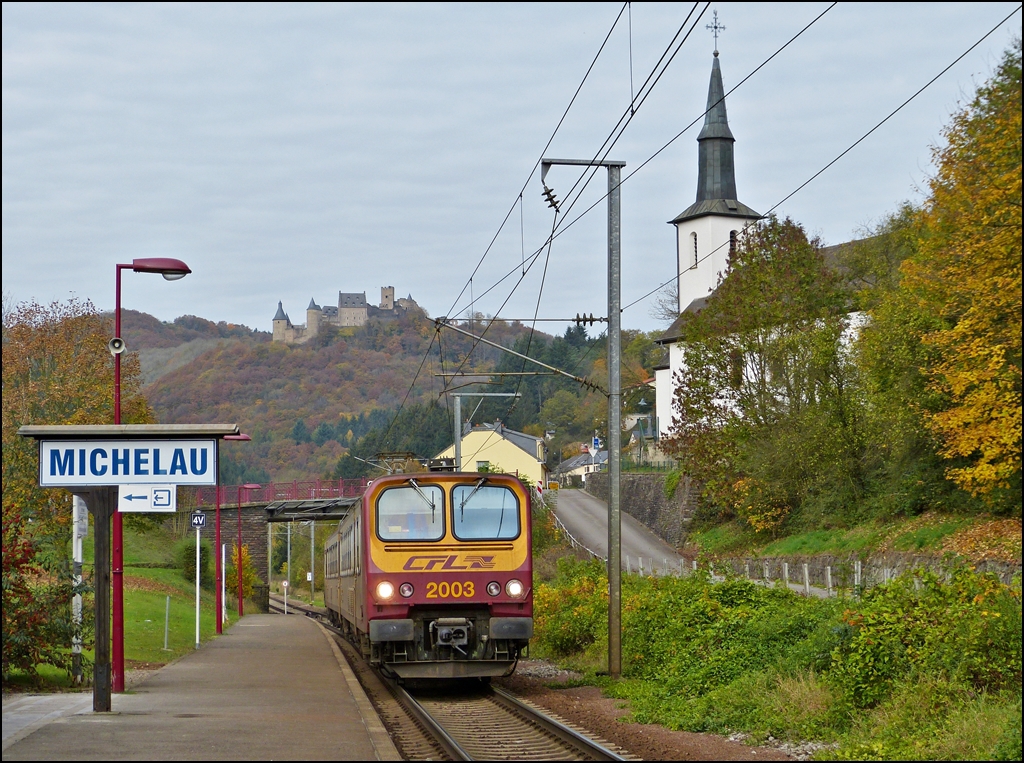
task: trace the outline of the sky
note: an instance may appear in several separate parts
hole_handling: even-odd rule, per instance
[[[601,169],[569,210],[580,170],[556,166],[546,178],[562,203],[558,236],[544,248],[554,222],[534,166],[554,132],[546,157],[592,159],[633,100],[633,116],[607,158],[626,162],[622,193],[622,326],[649,331],[665,326],[652,315],[652,291],[676,274],[674,229],[667,223],[695,200],[698,134],[716,42],[706,27],[718,11],[720,61],[727,92],[778,50],[830,4],[699,3],[686,28],[697,24],[649,92],[643,85],[694,5],[679,3],[606,4],[454,5],[2,4],[2,279],[5,304],[86,298],[103,311],[114,307],[115,265],[144,257],[177,257],[194,272],[176,283],[128,270],[123,277],[123,305],[169,321],[185,313],[269,331],[279,299],[295,323],[303,323],[307,303],[337,304],[338,292],[362,292],[376,305],[383,285],[414,298],[432,317],[477,312],[509,318],[562,318],[606,311],[606,176]],[[740,202],[765,213],[822,168],[1013,12],[1017,3],[837,4],[727,98]],[[905,200],[922,200],[943,126],[991,74],[1022,24],[1019,11],[882,127],[778,209],[830,245],[857,237]],[[588,76],[587,71],[618,15],[619,20]],[[639,168],[695,119],[697,124]]]

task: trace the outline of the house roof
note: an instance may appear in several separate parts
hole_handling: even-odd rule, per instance
[[[587,453],[582,453],[567,460],[561,462],[555,470],[554,474],[563,474],[572,471],[581,467],[593,464],[602,465],[607,463],[608,457],[608,453],[606,449],[595,454]]]
[[[543,438],[532,436],[524,433],[509,429],[499,422],[495,422],[492,424],[485,424],[473,426],[470,432],[481,432],[492,431],[496,433],[536,459],[537,455],[537,445],[543,442]]]

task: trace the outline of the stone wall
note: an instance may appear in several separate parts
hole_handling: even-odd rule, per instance
[[[802,556],[796,555],[773,557],[731,558],[714,561],[715,568],[729,567],[735,575],[752,579],[775,581],[784,578],[784,563],[788,565],[789,583],[803,584],[803,565],[807,563],[809,584],[821,588],[826,587],[828,573],[830,569],[833,588],[853,588],[857,561],[861,563],[861,586],[866,588],[881,584],[898,575],[921,567],[939,573],[943,572],[943,560],[938,556],[895,552],[860,556],[853,554],[842,555],[824,554]],[[987,560],[970,565],[979,572],[992,572],[1007,585],[1021,569],[1020,564]]]
[[[649,528],[657,535],[674,547],[680,548],[684,545],[697,497],[688,477],[682,477],[672,498],[666,498],[664,487],[666,473],[622,473],[620,487],[620,509]],[[586,491],[599,499],[608,502],[608,472],[598,472],[587,475]]]

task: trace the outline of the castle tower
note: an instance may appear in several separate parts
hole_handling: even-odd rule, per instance
[[[322,315],[322,309],[316,303],[312,297],[306,311],[306,338],[310,339],[318,334]]]
[[[698,176],[696,202],[670,222],[677,227],[677,248],[679,312],[684,312],[692,305],[696,309],[717,285],[718,275],[725,271],[729,257],[745,225],[760,218],[759,214],[737,200],[734,159],[734,137],[728,125],[723,83],[718,53],[715,49],[710,81],[705,121],[698,138]]]
[[[283,342],[287,341],[287,329],[291,327],[290,321],[287,315],[283,310],[283,306],[281,301],[279,301],[278,309],[273,319],[273,334],[272,341],[277,342]]]
[[[381,287],[381,296],[380,309],[385,310],[393,310],[395,302],[395,289],[392,285],[385,287]]]

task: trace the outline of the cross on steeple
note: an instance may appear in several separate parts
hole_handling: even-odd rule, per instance
[[[715,54],[717,55],[718,52],[717,47],[717,40],[720,31],[723,31],[727,28],[723,25],[719,24],[717,10],[713,11],[713,22],[706,25],[706,29],[710,30],[713,32],[715,43]]]

